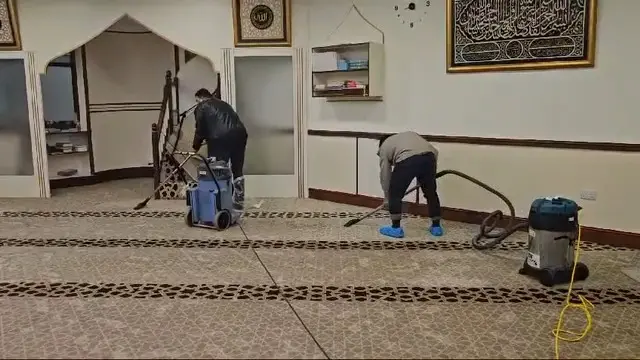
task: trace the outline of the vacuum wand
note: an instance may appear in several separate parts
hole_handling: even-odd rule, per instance
[[[186,110],[179,114],[179,118],[183,118],[187,116],[192,111],[197,107],[198,103],[196,103],[190,107]]]
[[[135,210],[139,210],[145,207],[148,203],[155,195],[174,175],[178,173],[182,168],[192,157],[196,155],[195,153],[184,153],[186,157],[171,173],[166,176],[165,180],[162,181],[146,199],[136,205],[133,209]]]
[[[358,223],[365,219],[369,218],[370,217],[376,213],[384,208],[384,204],[382,204],[368,213],[364,215],[359,218],[352,219],[348,221],[348,222],[344,224],[344,227],[349,227]],[[405,196],[415,191],[419,188],[419,184],[406,191]]]

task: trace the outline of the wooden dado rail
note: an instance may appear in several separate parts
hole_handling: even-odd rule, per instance
[[[431,142],[498,146],[531,147],[565,149],[624,152],[640,152],[640,144],[597,142],[582,142],[526,139],[506,139],[448,136],[438,136],[422,135]],[[619,247],[635,248],[640,249],[640,234],[593,227],[582,227],[582,239],[586,241]],[[309,188],[309,198],[365,207],[374,208],[381,204],[382,199],[369,196]],[[489,214],[484,212],[462,209],[443,207],[443,218],[447,220],[475,224],[479,224]],[[378,139],[385,133],[318,130],[308,130],[308,136],[353,138],[358,139]],[[415,215],[428,216],[428,210],[425,204],[419,204],[417,195],[415,201],[407,204],[408,212]],[[518,218],[521,223],[527,219]]]
[[[475,145],[502,146],[525,147],[584,150],[603,151],[626,152],[640,152],[640,143],[593,142],[528,139],[494,138],[458,136],[435,135],[421,135],[430,142],[443,143],[451,143]],[[311,136],[334,137],[339,137],[361,139],[378,139],[382,136],[389,133],[369,132],[341,131],[321,130],[309,130],[307,135]]]

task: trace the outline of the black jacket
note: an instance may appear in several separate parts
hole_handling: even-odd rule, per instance
[[[211,142],[231,134],[246,133],[246,129],[244,125],[240,120],[238,115],[231,105],[219,99],[211,98],[197,105],[194,113],[195,117],[196,129],[193,141],[193,148],[197,150],[200,148],[204,140]]]

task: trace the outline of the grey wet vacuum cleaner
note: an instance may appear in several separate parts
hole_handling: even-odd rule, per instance
[[[573,200],[557,197],[536,199],[531,205],[528,218],[529,231],[527,255],[519,274],[528,275],[538,279],[544,286],[551,286],[559,284],[565,284],[571,282],[574,265],[575,245],[579,232],[578,213],[581,209]],[[579,261],[575,266],[574,281],[581,281],[586,279],[589,274],[588,267]]]

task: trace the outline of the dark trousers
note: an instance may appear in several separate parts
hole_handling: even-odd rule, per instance
[[[218,160],[222,160],[227,162],[231,161],[231,168],[234,178],[239,178],[243,176],[243,170],[247,140],[247,133],[243,131],[236,132],[230,133],[222,137],[215,139],[207,139],[208,153],[208,157],[214,157]]]
[[[415,177],[424,195],[428,205],[429,215],[432,219],[440,219],[441,215],[441,208],[439,198],[437,193],[436,176],[436,172],[437,166],[435,157],[433,153],[425,153],[427,154],[415,155],[395,164],[390,180],[389,195],[389,211],[392,220],[400,220],[402,211],[402,200],[407,190]]]
[[[248,134],[242,130],[237,132],[230,133],[220,138],[207,140],[208,150],[208,157],[214,157],[218,160],[222,160],[226,162],[231,161],[231,170],[234,178],[233,189],[233,205],[235,210],[244,210],[244,194],[245,190],[244,183],[243,170]]]

